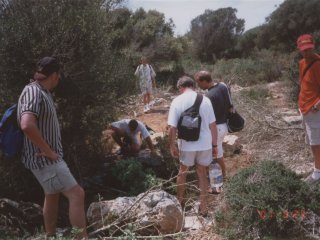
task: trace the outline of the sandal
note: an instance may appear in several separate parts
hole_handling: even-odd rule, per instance
[[[214,188],[210,188],[208,191],[209,194],[220,194],[222,192],[223,188],[221,187],[212,187]]]

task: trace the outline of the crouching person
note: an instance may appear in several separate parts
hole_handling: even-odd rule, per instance
[[[85,214],[84,207],[84,191],[77,183],[63,159],[63,153],[60,129],[54,102],[50,92],[58,85],[60,76],[60,66],[56,59],[51,57],[45,57],[38,62],[36,71],[32,82],[25,86],[20,96],[18,104],[17,117],[21,128],[24,133],[24,146],[22,152],[22,161],[26,168],[30,169],[42,187],[45,195],[43,210],[44,222],[46,233],[48,237],[56,235],[56,226],[58,215],[58,207],[60,192],[69,200],[69,216],[71,225],[81,231],[75,239],[87,239]]]
[[[141,142],[139,139],[139,133],[141,133],[142,137],[146,141],[151,152],[154,152],[154,147],[151,139],[150,134],[147,129],[143,123],[137,120],[133,119],[124,119],[119,121],[111,123],[112,136],[115,141],[120,147],[120,153],[126,155],[134,155],[139,153],[141,146]]]

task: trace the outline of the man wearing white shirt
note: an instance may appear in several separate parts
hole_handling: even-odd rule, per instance
[[[208,98],[204,96],[200,106],[199,113],[202,119],[199,138],[197,141],[186,141],[178,138],[178,149],[176,145],[177,127],[180,116],[183,112],[194,104],[197,94],[194,90],[195,82],[190,77],[184,76],[178,80],[177,87],[181,93],[181,94],[173,100],[170,107],[168,119],[170,148],[171,155],[175,158],[179,158],[180,164],[179,173],[177,179],[177,197],[181,205],[184,206],[184,197],[186,178],[188,168],[195,165],[199,181],[200,193],[200,213],[204,215],[207,213],[207,191],[208,187],[207,168],[212,160],[212,154],[216,155],[217,137],[216,121],[211,102]]]
[[[148,60],[145,56],[141,58],[141,63],[137,68],[135,72],[135,76],[139,79],[139,83],[141,91],[143,95],[144,107],[144,113],[146,113],[151,110],[150,109],[150,103],[152,92],[152,88],[155,83],[155,78],[156,74],[151,65],[149,63],[148,65]]]

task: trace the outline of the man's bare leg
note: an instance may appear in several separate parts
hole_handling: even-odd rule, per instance
[[[76,185],[76,186],[67,191],[63,192],[64,196],[68,199],[69,203],[69,216],[70,222],[72,226],[82,230],[80,234],[75,238],[78,239],[87,239],[86,224],[86,220],[84,208],[84,200],[85,194],[83,189],[78,185]]]
[[[186,187],[186,179],[188,168],[187,166],[180,164],[180,167],[179,172],[177,178],[177,198],[181,205],[183,206],[184,202],[184,194]]]
[[[226,167],[224,161],[224,157],[220,158],[218,158],[217,161],[221,169],[223,177],[225,180],[226,174]]]
[[[196,164],[196,169],[199,181],[200,195],[200,208],[199,206],[200,213],[204,213],[203,214],[207,213],[208,209],[208,205],[207,201],[208,195],[207,188],[208,190],[208,182],[207,171],[207,167]]]
[[[59,199],[60,193],[52,194],[47,194],[45,193],[44,207],[43,208],[44,223],[47,236],[52,236],[56,234],[56,226],[58,215]]]

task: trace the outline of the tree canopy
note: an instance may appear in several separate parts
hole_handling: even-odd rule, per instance
[[[237,10],[233,8],[229,7],[227,8],[222,8],[214,11],[212,10],[205,10],[205,12],[191,21],[191,29],[189,34],[192,40],[196,55],[203,61],[213,61],[217,58],[219,58],[232,55],[232,51],[237,39],[244,30],[244,20],[236,17]]]

